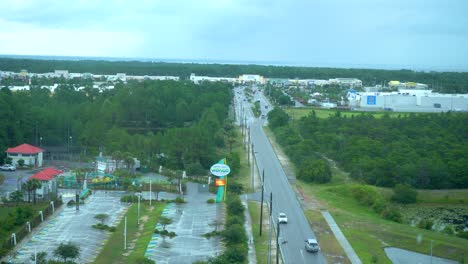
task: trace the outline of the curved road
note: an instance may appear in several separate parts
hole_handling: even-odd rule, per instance
[[[304,250],[304,240],[308,238],[315,238],[315,234],[310,227],[308,222],[291,187],[280,163],[269,141],[262,128],[264,121],[253,117],[250,104],[244,100],[244,95],[242,89],[236,88],[236,108],[240,108],[240,101],[244,107],[244,113],[249,121],[252,142],[254,145],[255,156],[259,171],[265,170],[265,200],[269,199],[270,192],[273,192],[273,217],[276,228],[277,217],[280,212],[286,213],[288,220],[288,224],[282,224],[280,228],[280,245],[285,263],[299,264],[300,263],[326,263],[325,259],[321,253],[310,253]],[[260,100],[262,108],[262,114],[266,114],[267,110],[271,110],[271,106],[265,98],[258,91],[255,96],[255,100]],[[268,105],[268,109],[265,109],[264,105]],[[242,112],[238,109],[237,113]]]

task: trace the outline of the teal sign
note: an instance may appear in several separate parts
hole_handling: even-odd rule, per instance
[[[228,165],[224,164],[215,164],[211,166],[210,170],[211,174],[212,174],[218,177],[222,177],[228,175],[230,172],[230,168]]]

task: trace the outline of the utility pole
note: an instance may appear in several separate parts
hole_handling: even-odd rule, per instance
[[[276,246],[276,263],[279,264],[279,250],[280,252],[279,244],[280,228],[280,224],[281,223],[277,222],[277,229]]]
[[[249,166],[250,164],[250,128],[248,128],[248,132],[247,143],[248,150],[247,151],[248,155],[247,160]]]
[[[272,226],[271,228],[272,222],[272,192],[270,192],[270,202],[269,219],[269,230],[268,247],[268,264],[272,263],[271,262],[271,250]]]
[[[264,176],[264,169],[262,172],[262,186],[261,199],[261,203],[260,220],[260,227],[259,232],[260,238],[262,235],[262,225],[263,211],[263,207],[264,191],[265,185],[264,178],[265,174]]]
[[[252,151],[252,192],[255,192],[254,182],[255,166],[255,162],[254,149],[254,145],[255,144],[251,143],[252,145],[252,149],[251,147]]]

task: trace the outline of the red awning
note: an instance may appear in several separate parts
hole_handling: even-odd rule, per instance
[[[64,172],[63,171],[52,168],[47,168],[37,173],[30,177],[29,176],[29,180],[32,179],[37,179],[43,181],[48,181],[54,178],[55,176],[60,174]]]
[[[40,148],[27,144],[23,144],[13,148],[8,148],[6,152],[8,153],[12,153],[29,154],[36,154],[42,152],[44,152],[44,150]]]

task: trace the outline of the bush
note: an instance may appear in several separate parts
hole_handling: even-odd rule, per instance
[[[175,199],[174,200],[175,203],[185,203],[185,200],[181,197],[180,196]]]
[[[215,203],[215,199],[211,198],[207,200],[207,203],[210,204],[214,204]]]
[[[387,206],[382,212],[381,214],[384,219],[390,220],[395,222],[400,223],[402,222],[402,215],[398,208],[390,206]]]
[[[148,258],[143,256],[140,256],[136,258],[135,261],[136,264],[155,264],[156,262]]]
[[[163,230],[155,229],[154,233],[159,234],[162,236],[166,236],[172,238],[176,236],[176,233],[172,231],[165,230],[165,229]]]
[[[224,239],[228,245],[232,244],[236,244],[244,242],[248,241],[247,240],[247,238],[244,227],[240,224],[234,224],[229,226],[224,230],[221,233]]]
[[[243,193],[243,186],[239,183],[231,181],[229,184],[228,188],[229,193],[236,194],[238,195]]]
[[[457,236],[461,238],[468,239],[468,231],[462,231],[458,233],[457,232]]]
[[[227,201],[227,208],[229,215],[236,215],[243,216],[244,211],[245,209],[239,197],[235,195],[229,195]]]
[[[304,181],[308,182],[325,183],[330,182],[331,178],[331,170],[329,164],[325,160],[321,159],[309,159],[308,161],[304,162],[301,166],[299,170],[298,178]]]
[[[137,202],[138,200],[138,196],[134,195],[124,195],[126,196],[122,196],[120,200],[122,202],[130,203]]]
[[[420,221],[417,226],[422,229],[431,230],[432,230],[433,224],[434,224],[432,219],[424,219]]]
[[[370,186],[366,185],[356,185],[351,187],[351,192],[353,197],[362,205],[367,206],[371,206],[375,203],[379,196],[378,192],[376,191],[375,187]]]
[[[448,225],[441,231],[444,233],[449,235],[453,235],[454,233],[454,232],[453,228],[449,225]]]
[[[417,191],[410,186],[409,185],[401,184],[397,184],[393,190],[394,192],[393,197],[392,195],[392,200],[398,203],[405,204],[415,203],[417,199]]]
[[[207,175],[207,170],[203,168],[203,166],[198,162],[194,163],[192,163],[185,166],[186,172],[189,175],[193,175],[198,176],[203,175]]]

